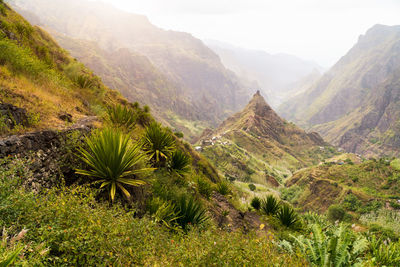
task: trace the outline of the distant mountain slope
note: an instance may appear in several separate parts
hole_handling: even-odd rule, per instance
[[[364,35],[360,37],[358,43],[327,73],[304,93],[290,100],[279,108],[281,114],[288,119],[319,132],[329,141],[344,148],[348,151],[363,154],[367,156],[380,155],[389,155],[398,154],[400,150],[400,32],[400,26],[391,26],[375,25]]]
[[[268,100],[272,107],[276,107],[284,101],[290,96],[290,89],[297,88],[292,85],[298,82],[313,73],[322,71],[322,68],[315,63],[301,59],[292,55],[282,54],[269,54],[263,51],[251,50],[245,49],[217,41],[209,40],[205,43],[220,56],[224,65],[236,73],[238,76],[247,81],[256,81],[259,85],[263,94],[267,96]]]
[[[149,62],[144,62],[144,68],[148,68],[148,63],[151,63],[156,72],[168,80],[163,82],[168,84],[169,89],[174,88],[175,95],[182,98],[178,102],[186,104],[192,108],[189,116],[184,116],[183,119],[192,119],[197,107],[201,107],[201,111],[197,115],[201,120],[206,121],[212,126],[216,125],[230,114],[244,106],[248,99],[249,94],[234,73],[225,68],[217,55],[199,40],[186,33],[163,30],[152,25],[146,17],[124,12],[100,2],[83,1],[73,0],[69,1],[55,0],[29,0],[25,1],[13,0],[12,4],[24,12],[28,11],[40,19],[42,25],[55,31],[74,39],[93,41],[102,49],[110,53],[120,53],[122,48],[128,49],[132,53],[140,54],[148,58]],[[165,87],[164,83],[156,92],[151,88],[142,87],[150,94],[155,94],[160,98],[169,99],[171,90],[161,90]],[[125,92],[133,83],[137,87],[136,81],[128,76],[123,86]],[[180,115],[181,104],[177,105],[176,110],[170,102],[174,112]],[[156,107],[158,103],[149,102],[149,106]],[[107,62],[107,64],[115,65],[115,62]],[[153,99],[146,96],[145,100]],[[78,55],[79,49],[74,49]],[[122,79],[119,75],[115,79]]]
[[[265,101],[258,91],[247,106],[241,111],[232,116],[226,120],[214,131],[204,134],[202,138],[202,144],[207,144],[214,143],[210,146],[206,146],[204,153],[224,172],[239,179],[243,179],[248,176],[253,177],[256,182],[262,183],[262,177],[270,178],[272,176],[279,180],[290,175],[291,172],[303,167],[317,164],[331,152],[326,146],[330,146],[316,133],[307,133],[293,124],[281,119],[271,108]],[[257,171],[249,171],[246,175],[246,170],[253,165]],[[223,150],[232,152],[224,156]],[[214,154],[220,155],[215,158]]]

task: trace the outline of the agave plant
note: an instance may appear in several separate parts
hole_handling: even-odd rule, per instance
[[[177,215],[177,211],[176,206],[172,203],[168,201],[165,201],[159,198],[153,198],[150,204],[149,211],[153,219],[156,223],[162,223],[168,228],[173,230],[177,230],[177,220],[181,217]]]
[[[178,221],[179,225],[184,229],[186,229],[188,224],[196,225],[200,225],[204,223],[209,219],[206,213],[206,209],[196,200],[192,197],[183,196],[178,200],[177,207],[177,214],[180,216],[177,221]]]
[[[94,84],[90,76],[83,74],[82,75],[78,75],[75,79],[76,84],[81,88],[83,89],[90,88],[94,86]]]
[[[256,197],[253,197],[250,203],[251,206],[256,210],[260,210],[262,201],[261,200],[259,197],[255,196]]]
[[[276,216],[284,226],[289,227],[293,226],[294,225],[299,222],[299,218],[297,214],[294,210],[293,208],[288,205],[284,205],[277,211]]]
[[[172,172],[177,174],[181,176],[189,172],[190,172],[190,159],[185,153],[180,150],[175,150],[172,154],[171,158],[168,164],[168,169]]]
[[[348,266],[362,266],[362,256],[368,248],[368,241],[365,237],[355,234],[342,224],[341,225],[323,229],[319,224],[314,224],[309,237],[301,236],[297,237],[293,236],[292,237],[302,253],[306,256],[310,263],[317,266],[331,266],[335,267]]]
[[[175,150],[175,141],[171,134],[167,130],[163,129],[161,125],[155,122],[151,123],[146,129],[144,134],[142,138],[143,142],[143,150],[148,156],[153,165],[158,167],[163,165],[172,155]]]
[[[78,156],[87,164],[88,170],[77,169],[76,172],[79,174],[91,177],[95,179],[101,184],[100,188],[108,188],[111,201],[114,201],[117,188],[129,199],[131,196],[125,185],[134,186],[145,185],[144,181],[136,179],[136,175],[146,173],[152,170],[148,168],[135,168],[143,162],[144,157],[140,152],[141,147],[138,145],[133,145],[130,140],[130,137],[119,130],[111,129],[105,129],[91,135],[86,138],[86,142],[88,149],[80,148]]]
[[[128,107],[118,104],[114,106],[107,109],[107,120],[114,126],[128,130],[132,130],[135,126],[136,125],[137,115],[136,111]]]
[[[261,202],[261,209],[265,214],[270,215],[276,215],[279,210],[280,206],[279,201],[272,195],[270,195],[266,197],[266,199]]]
[[[216,191],[222,195],[228,195],[231,191],[229,184],[225,181],[222,181],[218,183],[216,187]]]

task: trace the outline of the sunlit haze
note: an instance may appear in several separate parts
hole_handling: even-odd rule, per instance
[[[201,39],[212,39],[222,41],[246,48],[265,50],[270,53],[289,53],[305,59],[313,60],[325,67],[329,67],[348,51],[357,40],[359,36],[375,24],[395,25],[400,23],[400,1],[396,0],[282,0],[205,0],[201,1],[193,0],[148,0],[144,1],[134,0],[103,0],[123,9],[135,13],[147,15],[152,23],[162,28],[188,32]]]

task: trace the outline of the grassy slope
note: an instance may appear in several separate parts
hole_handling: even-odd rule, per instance
[[[87,115],[94,115],[104,103],[124,102],[123,98],[117,93],[106,88],[99,79],[81,64],[72,59],[65,51],[58,46],[48,34],[38,27],[33,27],[20,16],[5,5],[1,5],[0,22],[0,85],[2,89],[0,93],[1,99],[4,103],[10,103],[27,110],[35,120],[31,127],[26,129],[19,129],[20,132],[35,129],[61,128],[65,126],[65,122],[59,119],[59,113],[70,113],[75,121]],[[85,79],[91,86],[80,86],[77,79]]]
[[[371,160],[358,164],[348,164],[340,165],[327,163],[320,166],[308,168],[295,173],[291,179],[285,184],[290,187],[298,186],[302,192],[297,199],[292,200],[301,208],[307,210],[315,210],[326,211],[329,205],[343,203],[348,195],[355,195],[361,203],[359,208],[375,201],[381,202],[383,207],[386,202],[394,202],[394,199],[400,199],[399,191],[400,187],[399,182],[400,173],[396,168],[396,160],[391,164],[383,159],[379,161]]]
[[[216,145],[204,147],[204,153],[214,164],[225,175],[234,177],[242,181],[253,182],[266,185],[267,184],[271,185],[271,180],[275,180],[281,182],[297,170],[309,166],[318,164],[322,160],[330,157],[335,153],[334,149],[329,147],[322,148],[318,145],[324,146],[328,145],[321,141],[321,142],[313,140],[311,136],[296,126],[283,120],[271,110],[262,97],[256,94],[247,107],[242,111],[229,118],[216,130],[212,134],[212,136],[221,136]],[[228,145],[224,145],[227,141]]]

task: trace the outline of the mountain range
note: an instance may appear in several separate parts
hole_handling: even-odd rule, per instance
[[[296,88],[295,84],[300,82],[311,75],[315,76],[324,71],[324,69],[314,62],[304,60],[292,55],[286,54],[270,54],[264,51],[246,49],[218,41],[212,40],[205,40],[206,44],[221,57],[223,64],[228,68],[235,72],[242,80],[246,84],[250,84],[254,87],[257,86],[273,108],[276,108],[285,101],[292,95],[291,89]]]
[[[91,66],[96,74],[103,78],[106,84],[114,89],[118,89],[132,101],[139,101],[150,106],[158,117],[182,130],[192,135],[196,130],[193,121],[197,120],[199,125],[215,126],[225,118],[245,105],[249,98],[249,93],[234,73],[225,68],[216,54],[199,40],[187,33],[163,30],[151,24],[145,16],[123,12],[109,5],[99,2],[73,0],[69,1],[56,0],[52,1],[42,0],[32,0],[26,1],[12,0],[12,4],[33,23],[37,23],[53,33],[63,46],[82,62]],[[116,59],[124,61],[120,66],[115,66]],[[113,70],[111,76],[109,69]]]
[[[289,100],[278,108],[280,114],[306,128],[319,132],[329,142],[350,152],[362,154],[365,156],[398,155],[400,147],[400,102],[400,26],[393,26],[375,25],[364,35],[360,36],[357,44],[315,83],[302,93]]]

